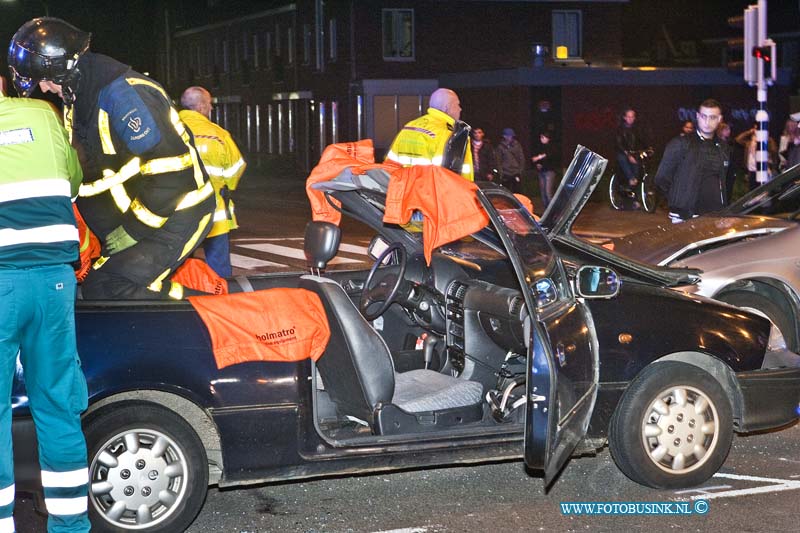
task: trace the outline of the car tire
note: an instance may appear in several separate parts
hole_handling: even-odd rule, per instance
[[[630,384],[613,414],[609,431],[609,446],[613,459],[621,471],[632,480],[649,487],[664,489],[684,488],[699,485],[716,473],[727,457],[732,441],[733,425],[731,404],[723,388],[710,374],[695,366],[678,362],[669,361],[650,365]]]
[[[734,291],[718,295],[717,299],[745,310],[752,311],[769,319],[776,330],[771,331],[769,345],[769,349],[788,349],[795,352],[792,332],[794,327],[791,318],[772,301],[763,295],[748,291]]]
[[[94,532],[115,532],[134,531],[150,533],[162,533],[183,531],[192,523],[204,503],[208,486],[208,464],[204,446],[191,426],[181,417],[169,410],[153,404],[127,403],[114,406],[88,421],[86,429],[89,463],[89,512]],[[150,523],[151,527],[142,527],[144,523]]]

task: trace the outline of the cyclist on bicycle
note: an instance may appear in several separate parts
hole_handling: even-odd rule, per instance
[[[647,149],[648,145],[641,130],[636,124],[636,111],[630,107],[626,107],[621,116],[620,126],[618,127],[616,137],[616,158],[619,170],[626,179],[629,186],[633,187],[637,185],[640,172],[640,164],[639,153]]]

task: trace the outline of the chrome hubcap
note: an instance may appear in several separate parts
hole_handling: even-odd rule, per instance
[[[684,474],[700,468],[709,458],[717,444],[719,432],[719,417],[715,406],[706,394],[696,388],[687,386],[675,386],[662,391],[646,409],[642,427],[642,441],[650,459],[661,469],[673,474]]]
[[[90,499],[100,515],[116,527],[133,530],[152,527],[168,518],[183,500],[187,491],[187,478],[184,453],[175,441],[163,433],[149,429],[131,429],[118,434],[111,438],[102,446],[90,465]]]

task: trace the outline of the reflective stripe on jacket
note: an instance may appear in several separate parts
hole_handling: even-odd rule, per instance
[[[230,191],[236,190],[239,180],[247,166],[237,146],[228,131],[212,122],[205,116],[193,110],[183,110],[179,112],[180,118],[193,134],[196,146],[215,191],[216,203],[216,208],[213,219],[214,223],[207,237],[212,237],[226,233],[238,227],[234,211],[234,206],[232,200],[223,198],[220,192],[224,186]]]
[[[75,151],[69,144],[67,134],[51,106],[45,101],[5,97],[0,93],[0,186],[0,268],[21,268],[73,263],[78,257],[78,234],[72,209],[71,201],[82,178],[81,170]]]
[[[386,157],[387,160],[393,161],[407,167],[414,165],[432,165],[441,166],[448,140],[454,131],[455,120],[444,112],[429,107],[426,114],[408,123],[398,133],[393,142]],[[467,149],[464,157],[464,161],[461,171],[462,177],[470,181],[474,180],[471,150]]]

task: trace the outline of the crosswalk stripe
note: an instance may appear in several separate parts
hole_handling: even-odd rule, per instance
[[[286,246],[266,243],[260,243],[258,244],[239,244],[238,247],[276,255],[280,255],[286,257],[305,260],[305,255],[302,250]],[[356,263],[363,262],[358,260],[338,257],[330,261],[329,264]]]
[[[252,269],[268,266],[275,267],[287,267],[287,265],[270,261],[257,259],[252,257],[231,253],[230,255],[231,265],[239,268]]]
[[[368,248],[363,246],[359,246],[345,243],[341,243],[339,247],[341,251],[366,255],[368,254]]]

